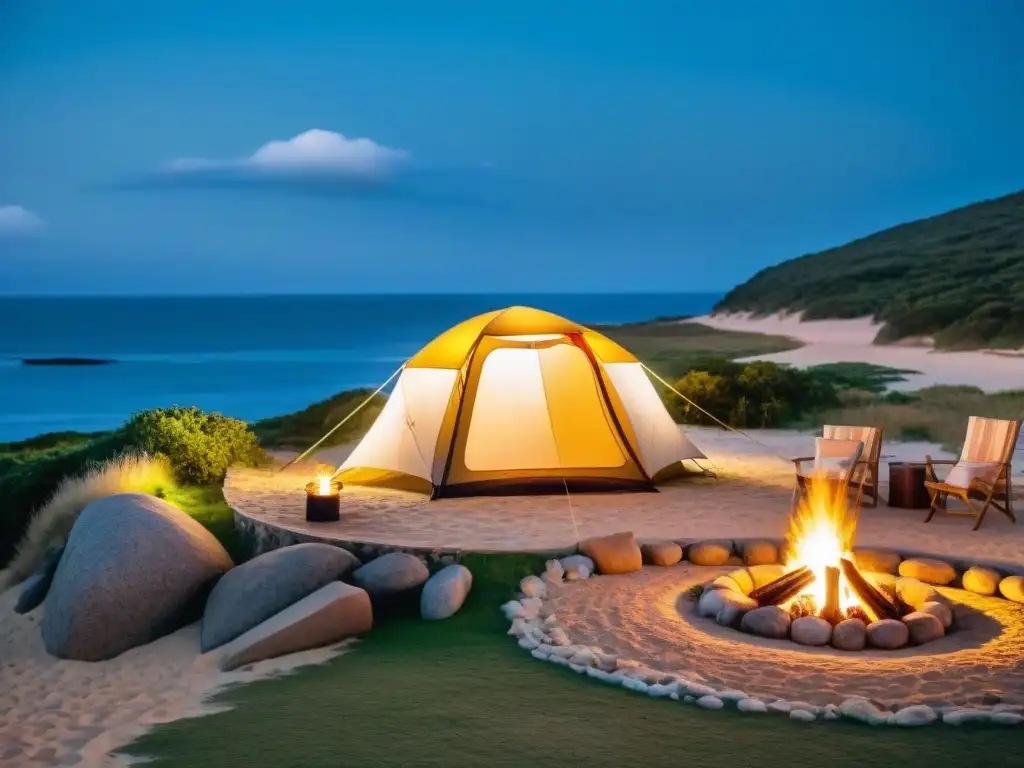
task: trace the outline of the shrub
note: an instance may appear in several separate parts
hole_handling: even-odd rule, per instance
[[[254,434],[245,422],[215,413],[208,414],[195,407],[185,408],[155,409],[137,414],[124,426],[128,443],[143,453],[166,456],[177,478],[184,483],[207,484],[222,480],[228,467],[237,463],[253,466],[265,460],[265,455]]]
[[[672,385],[686,400],[669,391],[664,392],[664,403],[677,422],[700,424],[715,424],[715,420],[703,413],[702,409],[733,427],[775,427],[798,418],[805,412],[839,405],[836,389],[829,380],[798,369],[762,361],[744,364],[719,360],[703,362],[701,369],[691,370]]]
[[[129,453],[93,466],[78,474],[65,476],[49,499],[31,518],[9,567],[0,574],[0,591],[26,578],[34,572],[47,550],[65,542],[79,514],[91,502],[115,494],[129,492],[161,494],[172,484],[171,472],[165,459]]]

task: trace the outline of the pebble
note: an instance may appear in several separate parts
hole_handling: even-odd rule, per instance
[[[719,710],[723,708],[724,704],[722,700],[716,696],[712,695],[704,695],[697,699],[696,702],[697,706],[711,710]]]
[[[990,717],[991,722],[1001,725],[1018,725],[1024,722],[1024,715],[1015,712],[1004,711],[993,713]]]
[[[853,554],[856,567],[861,571],[877,573],[897,574],[902,558],[897,552],[891,550],[870,548],[855,548]]]
[[[688,547],[687,556],[688,560],[695,565],[702,566],[720,566],[726,564],[731,554],[731,544],[717,541],[706,541],[692,544]]]
[[[500,608],[508,620],[512,620],[517,618],[521,618],[524,616],[522,603],[517,600],[512,600],[503,604]]]
[[[935,721],[938,716],[932,708],[926,705],[912,705],[899,710],[895,714],[893,722],[898,726],[918,726],[927,725]]]
[[[926,602],[944,600],[933,587],[917,579],[907,578],[898,578],[895,583],[895,587],[900,598],[916,612]]]
[[[520,583],[520,589],[522,593],[528,597],[537,598],[544,598],[547,594],[547,587],[545,581],[539,577],[534,575],[529,575],[522,579]]]
[[[680,681],[680,685],[685,689],[687,693],[697,696],[717,696],[717,691],[709,686],[703,684],[685,681]]]
[[[789,632],[791,621],[790,614],[779,606],[767,606],[751,610],[744,615],[741,621],[741,628],[747,632],[764,637],[780,639],[786,637]]]
[[[928,601],[923,604],[919,609],[920,612],[931,614],[937,618],[942,625],[944,630],[949,628],[952,624],[953,616],[952,611],[948,605],[942,602]]]
[[[692,695],[685,695],[683,698],[684,703],[691,704],[695,702],[696,701],[696,697]]]
[[[728,703],[737,703],[748,698],[745,692],[738,690],[727,690],[717,694],[719,698]]]
[[[907,644],[909,637],[909,629],[902,621],[891,619],[884,619],[869,624],[866,629],[868,642],[875,647],[890,650],[901,648]]]
[[[557,559],[547,560],[546,565],[544,578],[549,584],[561,582],[565,574],[565,570],[561,562]]]
[[[872,725],[884,724],[888,717],[889,713],[879,709],[867,699],[861,698],[850,698],[840,704],[837,711],[841,716]]]
[[[550,654],[545,652],[539,647],[531,650],[531,656],[537,659],[542,661],[547,660]]]
[[[911,558],[900,563],[898,570],[900,576],[916,579],[929,584],[944,585],[951,584],[956,578],[956,570],[949,564],[940,560],[929,558]]]
[[[798,709],[793,709],[789,715],[790,719],[802,722],[812,722],[816,721],[816,715],[806,710]]]
[[[964,574],[962,578],[963,589],[978,594],[988,596],[995,595],[998,590],[1000,582],[1000,574],[993,569],[981,566],[971,566]]]
[[[761,700],[753,698],[746,698],[737,702],[737,709],[742,712],[761,713],[767,712],[767,705]]]
[[[675,691],[671,686],[659,684],[653,684],[648,687],[648,692],[651,697],[658,698],[664,698],[669,696]]]
[[[920,645],[942,637],[945,633],[941,621],[932,614],[919,611],[916,611],[903,617],[902,621],[908,627],[911,644]]]
[[[1024,603],[1024,575],[1012,575],[1002,579],[999,585],[999,591],[1006,599],[1020,603]]]
[[[805,616],[792,621],[790,628],[791,639],[796,643],[809,646],[823,646],[828,644],[832,636],[832,627],[829,622],[821,618],[813,616]]]
[[[777,700],[767,705],[767,709],[772,712],[786,714],[790,712],[792,708],[790,702],[783,700]]]
[[[743,557],[744,561],[747,566],[753,566],[778,563],[778,549],[774,542],[764,540],[759,540],[746,543],[743,547]]]
[[[958,709],[947,712],[943,716],[943,721],[945,724],[957,726],[962,724],[974,722],[982,722],[988,720],[992,717],[989,712],[980,709],[969,708],[965,709]]]
[[[570,641],[564,629],[556,626],[550,633],[552,644],[560,646],[566,646],[570,645]]]
[[[664,541],[645,544],[641,546],[641,551],[644,562],[658,566],[672,566],[680,562],[683,554],[681,546],[675,542],[669,541]]]
[[[848,651],[860,651],[866,646],[867,630],[865,623],[859,619],[851,618],[840,622],[833,628],[831,642],[832,646],[838,649]]]

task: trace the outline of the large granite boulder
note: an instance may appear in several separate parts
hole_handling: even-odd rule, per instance
[[[333,581],[339,580],[359,565],[358,558],[342,548],[320,543],[303,543],[264,553],[235,568],[221,579],[209,596],[202,618],[200,648],[206,652],[233,640],[281,611]]]
[[[37,569],[24,583],[14,608],[15,613],[22,614],[30,612],[43,602],[49,590],[65,547],[61,546],[47,551]]]
[[[397,608],[403,607],[407,603],[412,604],[414,598],[418,601],[422,587],[429,578],[429,572],[425,564],[417,557],[409,553],[393,552],[376,558],[354,571],[352,577],[355,584],[366,590],[377,609],[387,606]]]
[[[461,607],[469,593],[472,585],[472,575],[468,568],[460,564],[451,564],[434,574],[426,583],[421,594],[420,605],[422,619],[438,620],[447,618],[455,614]]]
[[[254,627],[221,648],[219,666],[226,671],[257,661],[326,645],[348,638],[365,634],[372,628],[373,616],[370,598],[364,590],[338,581],[332,581]]]
[[[174,505],[150,495],[131,493],[114,495],[92,502],[81,512],[71,532],[48,593],[41,629],[47,651],[57,657],[86,661],[104,660],[160,637],[192,620],[210,584],[232,567],[232,560],[218,541],[204,527]]]

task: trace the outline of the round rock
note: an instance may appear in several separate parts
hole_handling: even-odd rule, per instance
[[[940,620],[930,613],[917,611],[903,617],[902,621],[907,626],[911,643],[915,645],[921,645],[944,636],[944,629]]]
[[[89,503],[76,520],[53,578],[41,623],[42,636],[48,653],[61,658],[89,661],[105,660],[175,630],[196,618],[208,586],[233,566],[229,555],[209,531],[177,507],[153,496],[132,493],[114,495]]]
[[[893,719],[894,723],[899,726],[921,726],[930,724],[936,720],[938,716],[934,710],[929,706],[925,705],[912,705],[901,709],[896,712]]]
[[[733,592],[726,592],[722,607],[715,616],[716,623],[722,626],[733,627],[738,625],[746,613],[758,607],[757,602],[746,596]]]
[[[664,541],[645,544],[641,546],[641,551],[644,562],[652,565],[661,566],[673,566],[680,562],[683,554],[681,546],[675,542],[669,541]]]
[[[900,576],[919,580],[928,584],[945,585],[949,584],[956,579],[956,571],[950,564],[936,559],[926,558],[916,558],[901,561],[898,571]]]
[[[753,698],[747,698],[740,700],[737,704],[737,709],[742,712],[759,713],[763,713],[767,712],[767,705],[761,700]]]
[[[741,621],[741,628],[745,631],[759,636],[780,639],[787,637],[790,628],[791,620],[789,613],[778,606],[767,606],[754,609],[745,614]]]
[[[796,643],[809,646],[823,646],[828,644],[832,635],[832,627],[829,622],[821,618],[813,616],[805,616],[793,620],[790,629],[790,637]]]
[[[862,620],[854,618],[841,621],[833,628],[831,642],[832,646],[838,649],[846,651],[860,651],[866,646],[867,628]]]
[[[461,607],[469,593],[472,585],[472,573],[462,564],[450,564],[436,573],[425,583],[420,599],[421,617],[427,620],[441,620],[454,615]]]
[[[696,701],[697,706],[711,710],[719,710],[723,708],[724,704],[721,699],[716,696],[710,695],[700,696]]]
[[[643,562],[641,551],[632,532],[621,532],[615,534],[587,539],[580,544],[580,550],[594,562],[600,574],[623,574],[637,571],[642,568]]]
[[[964,573],[962,580],[963,588],[968,591],[985,596],[995,595],[999,588],[1000,576],[998,572],[990,568],[979,566],[973,566]]]
[[[753,566],[778,563],[778,548],[774,542],[763,540],[759,540],[746,543],[743,547],[743,555],[744,563],[748,566]]]
[[[723,589],[714,590],[704,590],[698,603],[698,615],[705,617],[715,618],[725,606],[734,606],[744,611],[748,611],[757,607],[757,602],[735,590]]]
[[[855,548],[853,552],[854,560],[858,570],[877,573],[897,574],[902,558],[897,552],[891,550],[870,548]]]
[[[920,610],[921,606],[928,602],[941,602],[946,601],[935,588],[919,580],[910,578],[901,578],[896,581],[895,586],[898,596],[909,606],[915,610]]]
[[[207,600],[202,620],[200,644],[204,653],[230,641],[333,581],[338,580],[360,565],[358,559],[346,550],[323,543],[303,543],[266,552],[233,569],[219,581]]]
[[[374,603],[399,600],[418,591],[428,579],[429,571],[420,559],[412,554],[401,552],[393,552],[378,557],[353,571],[352,578],[355,584],[367,591]]]
[[[999,584],[999,591],[1005,599],[1020,603],[1024,603],[1024,575],[1011,575],[1001,580]]]
[[[901,621],[893,619],[884,619],[869,624],[866,629],[868,642],[874,647],[882,649],[892,650],[904,647],[909,639],[909,628]]]
[[[952,611],[946,603],[934,601],[927,601],[919,608],[920,612],[931,614],[937,618],[942,625],[944,630],[949,628],[952,624],[953,616]]]
[[[687,557],[690,562],[699,566],[720,566],[726,564],[731,555],[731,545],[727,543],[718,541],[706,541],[691,544],[687,551]]]

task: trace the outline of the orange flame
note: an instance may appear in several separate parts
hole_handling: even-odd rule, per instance
[[[814,573],[815,579],[796,599],[803,595],[811,595],[818,611],[824,607],[826,600],[826,567],[840,568],[840,558],[852,559],[852,551],[858,516],[856,509],[850,509],[846,485],[823,478],[811,477],[808,481],[806,497],[802,498],[790,518],[790,526],[786,537],[788,554],[787,571],[806,566]],[[840,572],[839,607],[841,611],[859,605],[859,601],[849,588],[844,576]]]

